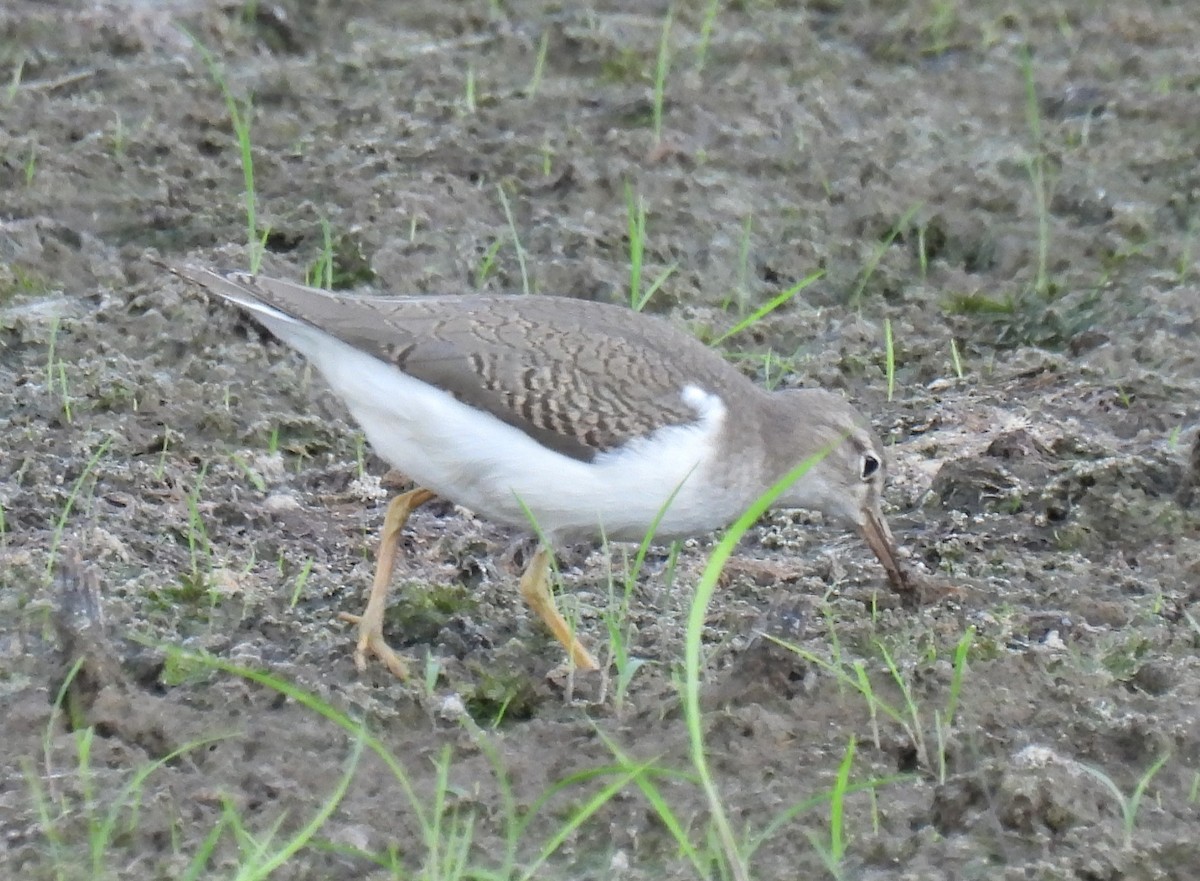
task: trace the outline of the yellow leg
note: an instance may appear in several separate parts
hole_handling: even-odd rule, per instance
[[[567,651],[574,665],[582,670],[597,670],[599,666],[590,653],[579,643],[570,627],[557,608],[549,587],[550,553],[546,548],[540,547],[520,580],[521,594],[527,604],[546,624],[560,643]]]
[[[340,612],[339,618],[359,625],[359,637],[354,655],[355,665],[360,672],[365,671],[369,654],[379,658],[396,677],[407,679],[407,665],[386,643],[382,632],[384,612],[401,533],[412,511],[435,497],[434,493],[422,488],[417,488],[394,498],[389,504],[381,531],[375,574],[366,609],[361,616]]]

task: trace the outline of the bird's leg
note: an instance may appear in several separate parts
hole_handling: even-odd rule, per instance
[[[574,632],[557,608],[550,587],[550,553],[546,547],[539,547],[533,559],[520,579],[521,594],[527,604],[545,623],[559,642],[563,645],[576,668],[584,670],[599,670],[598,663],[576,638]]]
[[[354,655],[355,665],[360,672],[365,672],[368,654],[380,659],[394,675],[401,679],[407,679],[407,665],[388,645],[383,636],[383,620],[387,597],[394,569],[401,533],[412,511],[435,497],[435,493],[423,488],[417,488],[393,498],[388,507],[381,532],[374,578],[366,608],[361,616],[340,612],[339,618],[358,625],[359,637]]]

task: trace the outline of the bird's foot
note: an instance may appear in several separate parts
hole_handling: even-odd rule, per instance
[[[361,673],[366,671],[369,657],[373,656],[381,661],[395,677],[403,681],[407,680],[409,675],[407,662],[388,645],[383,635],[381,620],[368,620],[367,616],[360,616],[347,613],[339,613],[339,619],[359,626],[359,636],[353,656],[356,668]]]

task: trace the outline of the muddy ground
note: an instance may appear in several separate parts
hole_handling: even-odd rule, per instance
[[[0,867],[8,878],[227,877],[254,863],[254,842],[278,849],[334,798],[356,738],[292,694],[175,653],[176,648],[275,676],[363,723],[408,772],[411,796],[370,749],[308,846],[280,861],[277,878],[457,877],[432,861],[417,810],[433,813],[439,762],[448,762],[446,823],[472,821],[467,877],[692,878],[701,876],[634,781],[574,828],[570,818],[610,783],[617,752],[642,762],[703,862],[718,851],[706,799],[692,779],[677,684],[687,608],[714,537],[651,553],[624,620],[638,668],[625,694],[552,675],[562,653],[518,602],[514,537],[446,504],[416,514],[387,631],[420,671],[409,684],[351,663],[352,632],[335,614],[360,609],[391,478],[312,370],[241,316],[170,279],[150,258],[242,269],[248,265],[243,170],[227,103],[190,34],[211,53],[250,128],[265,270],[299,279],[319,259],[328,225],[339,285],[409,292],[522,289],[517,233],[532,289],[616,302],[628,299],[628,188],[647,206],[646,278],[675,267],[649,305],[709,339],[816,270],[824,276],[723,349],[759,381],[835,387],[860,404],[890,444],[889,518],[914,568],[957,583],[963,591],[915,612],[899,608],[865,547],[802,512],[771,514],[742,541],[708,615],[703,695],[708,756],[737,840],[761,842],[748,861],[756,879],[1188,879],[1200,877],[1200,487],[1200,262],[1200,21],[1189,3],[745,2],[679,5],[670,24],[660,135],[654,131],[655,79],[667,7],[522,3],[11,2],[0,13]],[[562,554],[564,596],[589,644],[603,650],[612,559],[619,592],[627,551],[582,547]],[[853,739],[841,859],[828,799]],[[856,664],[895,718],[854,688]],[[885,327],[895,347],[895,393],[887,398]],[[51,713],[65,674],[84,658],[61,712]]]

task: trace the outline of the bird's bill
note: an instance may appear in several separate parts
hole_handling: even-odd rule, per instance
[[[859,528],[865,541],[885,569],[892,589],[898,593],[907,593],[913,591],[907,575],[901,567],[893,538],[885,519],[879,511],[871,509],[863,510]]]

